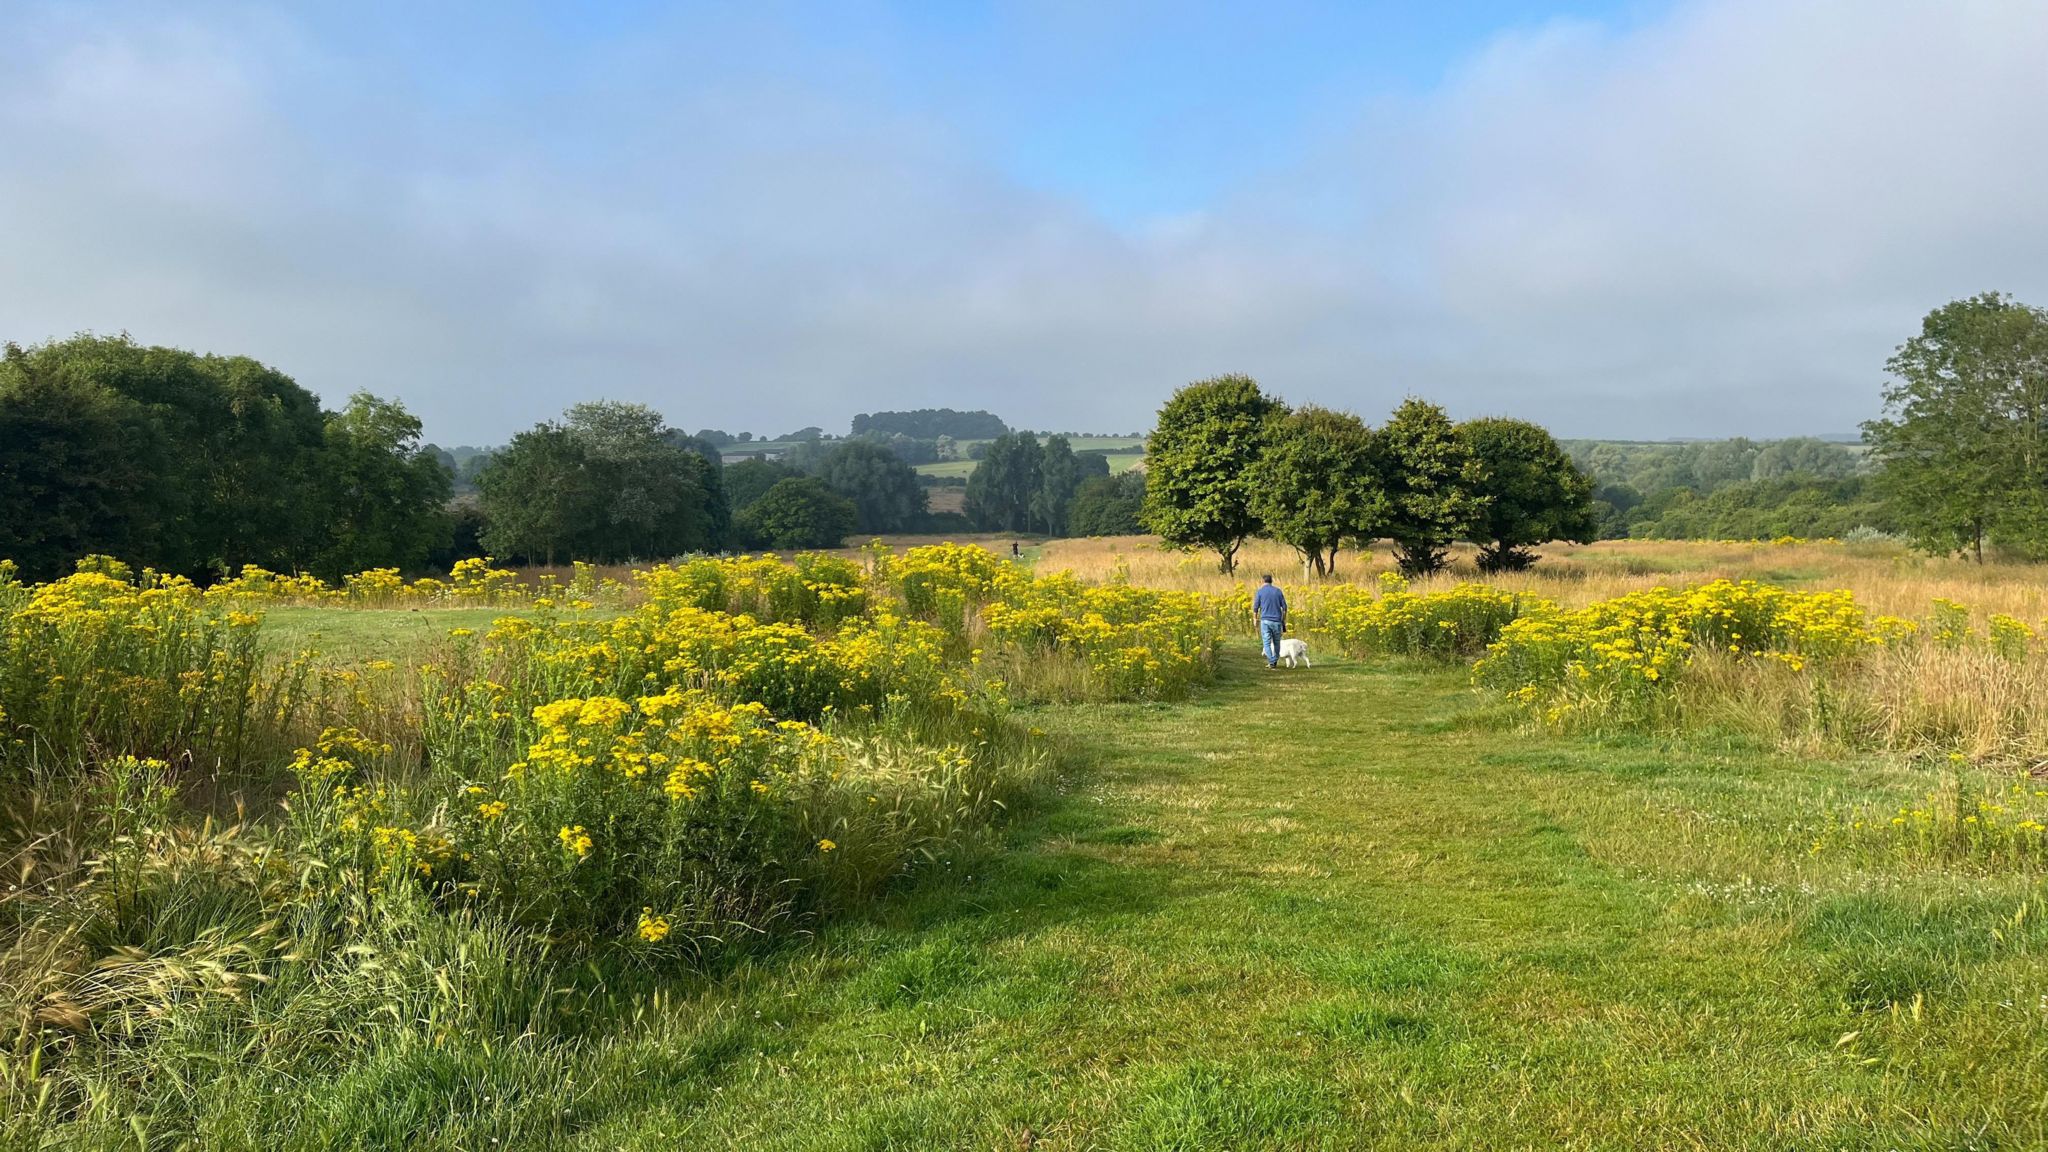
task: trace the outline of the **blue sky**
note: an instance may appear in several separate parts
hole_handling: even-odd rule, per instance
[[[335,402],[358,387],[404,399],[443,442],[491,441],[597,395],[652,403],[679,425],[771,433],[881,407],[986,406],[1027,427],[1131,431],[1187,379],[1249,371],[1286,398],[1352,408],[1375,421],[1408,393],[1439,399],[1460,416],[1508,412],[1578,435],[1644,437],[1839,432],[1874,413],[1884,357],[1934,305],[1992,287],[2048,301],[2048,143],[2037,110],[2048,105],[2048,6],[1984,0],[1668,0],[1664,2],[1305,3],[181,5],[0,2],[0,223],[12,240],[0,273],[0,337],[29,342],[84,329],[265,358]]]

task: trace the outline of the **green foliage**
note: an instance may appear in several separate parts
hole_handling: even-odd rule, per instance
[[[452,490],[452,475],[436,453],[420,445],[421,423],[400,405],[358,391],[342,412],[328,416],[326,430],[329,460],[323,478],[329,492],[331,541],[314,568],[329,580],[374,567],[418,568],[428,561],[434,550],[447,544],[452,522],[445,509]]]
[[[1108,476],[1109,470],[1107,459],[1098,455],[1076,455],[1065,436],[1056,434],[1047,438],[1042,446],[1039,489],[1032,501],[1033,517],[1050,536],[1070,535],[1069,520],[1072,503],[1081,483],[1087,479]]]
[[[676,447],[696,454],[705,465],[697,471],[698,479],[705,492],[704,505],[707,522],[708,549],[724,549],[732,543],[734,507],[726,491],[724,475],[723,457],[718,444],[700,435],[686,435],[678,429],[668,429],[662,434],[665,440]]]
[[[1480,547],[1478,566],[1486,572],[1528,568],[1537,558],[1528,546],[1559,540],[1586,542],[1595,538],[1599,527],[1592,505],[1592,478],[1576,465],[1546,429],[1526,421],[1503,418],[1483,418],[1458,425],[1458,435],[1481,474],[1474,492],[1487,503],[1472,524],[1472,538]]]
[[[1895,526],[1891,508],[1873,494],[1871,481],[1859,477],[1831,480],[1795,478],[1737,483],[1700,497],[1686,489],[1669,490],[1650,502],[1638,501],[1632,518],[1624,511],[1620,531],[1602,533],[1652,539],[1770,540],[1788,536],[1813,539],[1846,537],[1859,528],[1890,532]],[[1603,488],[1603,496],[1617,495]]]
[[[1625,485],[1644,495],[1682,487],[1702,496],[1734,484],[1799,476],[1822,479],[1848,478],[1865,471],[1862,454],[1847,445],[1811,438],[1758,441],[1740,437],[1722,440],[1675,443],[1633,443],[1579,440],[1562,442],[1579,467],[1591,473],[1599,485]]]
[[[596,401],[571,407],[563,424],[542,424],[520,434],[494,457],[477,479],[489,525],[482,540],[493,553],[507,557],[520,556],[550,564],[565,558],[605,561],[660,557],[713,548],[724,542],[723,477],[700,449],[680,446],[657,412],[641,405]]]
[[[1285,407],[1262,393],[1256,381],[1247,376],[1231,375],[1193,383],[1178,390],[1161,409],[1147,448],[1147,487],[1145,519],[1148,527],[1173,547],[1216,550],[1222,571],[1234,571],[1236,550],[1261,527],[1251,508],[1251,470],[1268,445],[1273,420]]]
[[[1334,572],[1337,552],[1345,539],[1368,541],[1377,538],[1389,506],[1375,465],[1373,433],[1357,416],[1308,405],[1274,422],[1268,446],[1250,470],[1250,512],[1260,521],[1267,536],[1295,548],[1318,576]]]
[[[1136,469],[1116,475],[1092,477],[1081,483],[1069,508],[1067,533],[1072,536],[1105,536],[1134,535],[1143,532],[1142,518],[1147,474]]]
[[[1469,536],[1487,509],[1487,498],[1477,492],[1485,474],[1441,407],[1412,397],[1404,402],[1376,435],[1376,452],[1389,503],[1384,532],[1394,541],[1399,566],[1406,575],[1430,574],[1443,568],[1449,543]]]
[[[981,462],[969,478],[965,497],[967,515],[983,530],[1029,532],[1037,521],[1035,509],[1043,483],[1044,450],[1034,435],[1025,432],[1003,434],[987,444]]]
[[[914,527],[926,511],[926,493],[913,467],[887,449],[863,440],[852,440],[833,447],[821,458],[815,474],[831,489],[854,503],[857,514],[856,530],[865,534],[904,532]]]
[[[587,465],[585,474],[600,496],[601,523],[590,525],[578,541],[579,559],[605,560],[666,556],[712,546],[713,523],[707,464],[700,455],[669,442],[663,416],[644,405],[599,400],[575,405],[567,411],[565,428],[583,452]]]
[[[1906,342],[1886,364],[1895,380],[1884,392],[1885,416],[1864,426],[1882,468],[1878,484],[1899,523],[1916,545],[1934,552],[1970,551],[1981,562],[1987,538],[2029,556],[2048,555],[2048,310],[2027,306],[1993,292],[1938,307],[1924,319],[1921,332]]]
[[[872,434],[887,436],[900,435],[914,440],[935,441],[942,437],[958,440],[990,440],[1007,434],[1011,431],[1001,419],[986,411],[958,411],[946,408],[906,411],[888,411],[858,414],[853,418],[850,431],[856,437]]]
[[[738,521],[743,533],[762,545],[779,549],[840,547],[846,536],[857,530],[858,512],[853,502],[838,494],[817,478],[804,476],[781,479],[747,508]]]
[[[193,576],[255,564],[284,571],[331,563],[404,564],[439,534],[439,511],[428,498],[441,465],[417,444],[417,427],[397,404],[365,398],[353,412],[329,417],[311,394],[283,374],[252,360],[138,345],[129,339],[81,336],[24,349],[10,344],[0,362],[0,555],[12,556],[31,577],[56,575],[85,553],[116,554],[135,564]]]
[[[573,555],[577,536],[598,514],[598,494],[590,477],[586,455],[578,441],[562,426],[544,423],[515,436],[509,445],[496,453],[477,478],[487,525],[480,539],[488,551],[504,557],[524,557],[552,565],[557,559]]]
[[[802,475],[801,470],[778,461],[758,458],[749,458],[727,466],[723,469],[723,485],[734,515],[742,513],[781,480]]]

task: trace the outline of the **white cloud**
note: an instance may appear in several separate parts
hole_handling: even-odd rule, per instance
[[[1130,429],[1183,380],[1249,370],[1289,397],[1352,406],[1374,419],[1406,391],[1439,397],[1461,412],[1516,411],[1575,434],[1795,433],[1846,429],[1873,407],[1883,357],[1935,303],[1993,286],[2048,302],[2048,150],[2038,112],[2048,100],[2048,7],[2025,3],[1696,2],[1627,32],[1566,23],[1494,41],[1423,99],[1371,109],[1298,169],[1246,174],[1235,196],[1204,211],[1119,229],[1073,199],[1032,190],[992,168],[941,110],[901,110],[843,77],[813,89],[758,70],[674,69],[640,45],[617,77],[566,85],[519,120],[485,97],[451,101],[333,55],[287,24],[38,17],[0,48],[0,317],[15,340],[93,329],[266,358],[333,400],[357,387],[403,397],[443,440],[491,440],[591,395],[648,400],[680,423],[773,432],[883,406],[988,406],[1026,425]]]

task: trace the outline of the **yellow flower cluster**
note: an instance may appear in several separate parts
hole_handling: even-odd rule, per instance
[[[46,755],[86,755],[93,749],[189,747],[237,759],[255,730],[264,661],[257,640],[258,617],[208,601],[190,581],[146,571],[136,580],[123,564],[90,557],[73,576],[31,587],[0,580],[0,716],[0,762],[26,751],[29,732]],[[296,707],[293,679],[276,675],[268,687],[270,707],[287,714]]]
[[[1472,583],[1461,583],[1444,592],[1412,593],[1397,578],[1376,597],[1359,587],[1346,585],[1329,589],[1316,605],[1315,630],[1330,636],[1343,648],[1357,654],[1396,654],[1452,657],[1477,655],[1494,642],[1508,624],[1526,615],[1553,613],[1554,606],[1543,599]]]
[[[771,555],[699,559],[635,572],[635,578],[652,604],[666,611],[685,607],[827,630],[863,612],[868,594],[860,567],[851,560],[817,553],[804,553],[787,563]]]
[[[378,568],[347,575],[337,587],[308,574],[279,574],[256,565],[245,565],[237,576],[208,588],[208,597],[247,601],[362,607],[443,606],[521,606],[541,600],[623,601],[626,589],[616,581],[598,579],[594,566],[577,561],[571,583],[565,587],[549,574],[529,584],[520,583],[513,571],[493,567],[489,558],[469,558],[456,562],[446,579],[426,577],[407,582],[397,568]]]
[[[962,647],[984,634],[1020,663],[1053,653],[1079,662],[1092,695],[1115,699],[1169,698],[1181,695],[1212,672],[1224,617],[1219,600],[1199,594],[1133,587],[1123,582],[1088,586],[1066,573],[1035,579],[1018,566],[980,547],[947,544],[914,548],[882,565],[883,577],[896,589],[909,613],[932,622]]]
[[[670,921],[664,916],[657,915],[652,908],[644,906],[639,917],[637,931],[639,938],[648,943],[658,943],[667,938],[671,931]]]
[[[1869,647],[1897,642],[1917,633],[1912,621],[1867,614],[1847,591],[1801,592],[1750,581],[1720,580],[1689,588],[1653,588],[1567,611],[1532,612],[1506,625],[1475,669],[1475,678],[1525,704],[1545,706],[1556,719],[1578,704],[1667,689],[1701,649],[1736,657],[1774,661],[1796,672],[1846,659]]]

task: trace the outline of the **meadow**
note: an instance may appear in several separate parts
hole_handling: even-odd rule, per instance
[[[1289,553],[1253,545],[1236,574],[1136,539],[1033,545],[1021,564],[976,545],[883,544],[836,554],[514,574],[478,563],[426,582],[369,572],[338,587],[257,572],[206,590],[101,563],[50,586],[0,581],[1,1012],[0,1141],[42,1147],[790,1148],[2035,1147],[2048,1143],[2048,659],[2038,570],[1919,557],[1882,542],[1552,545],[1534,571],[1479,583],[1462,556],[1445,578],[1408,585],[1378,556],[1345,556],[1338,581],[1303,585]],[[1268,673],[1248,638],[1249,578],[1266,569],[1285,583],[1317,667]]]

